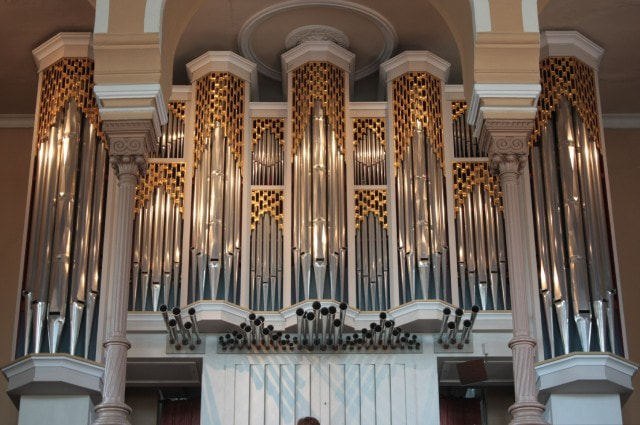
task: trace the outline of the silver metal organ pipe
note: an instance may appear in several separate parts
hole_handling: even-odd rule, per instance
[[[464,206],[462,210],[463,214],[464,231],[465,237],[465,242],[468,276],[468,282],[472,304],[476,304],[476,289],[477,285],[476,270],[477,270],[476,261],[474,239],[473,207],[471,194],[468,194],[464,201]]]
[[[473,188],[473,210],[475,229],[474,234],[477,254],[476,259],[477,263],[476,268],[478,276],[478,285],[480,300],[480,305],[483,310],[487,308],[487,288],[488,284],[487,275],[487,260],[485,240],[485,233],[483,207],[482,189],[480,184],[475,184]]]
[[[170,192],[165,193],[165,204],[164,208],[165,214],[164,219],[165,223],[164,234],[163,270],[162,283],[162,291],[164,304],[169,304],[169,297],[171,289],[171,276],[173,265],[174,243],[174,227],[177,225],[174,220],[175,218],[175,211],[176,206]],[[173,190],[175,190],[176,183],[175,179],[170,183]]]
[[[83,128],[80,178],[78,190],[78,209],[76,217],[76,223],[71,286],[70,343],[70,354],[75,355],[85,303],[86,289],[88,278],[88,257],[90,238],[91,213],[95,164],[95,154],[96,144],[94,127],[86,119]]]
[[[88,281],[86,287],[87,291],[85,301],[85,357],[88,357],[93,327],[94,316],[99,290],[101,263],[100,265],[101,256],[103,221],[103,208],[106,189],[107,163],[107,152],[103,141],[97,147],[95,171],[95,178],[93,184],[93,199],[91,223],[91,231],[89,247],[88,270]]]
[[[589,303],[588,286],[584,283],[588,282],[588,275],[584,240],[580,198],[580,192],[577,173],[577,158],[569,103],[565,98],[558,106],[556,111],[557,115],[558,153],[565,217],[567,242],[572,293],[572,298],[574,309],[574,316],[583,351],[589,351],[590,345],[591,323],[591,313]]]
[[[503,309],[505,305],[504,300],[502,300],[499,291],[499,265],[496,238],[496,214],[499,214],[498,208],[494,205],[494,201],[490,195],[486,186],[484,193],[485,197],[484,208],[484,214],[486,229],[487,257],[487,261],[489,276],[489,281],[493,302],[493,309],[499,309],[499,301],[502,301]]]
[[[215,122],[213,129],[210,148],[211,152],[210,187],[210,191],[209,196],[210,200],[209,209],[207,213],[208,219],[207,227],[208,231],[208,273],[212,296],[215,299],[218,290],[221,274],[223,255],[222,239],[224,230],[223,214],[224,198],[224,182],[225,178],[224,171],[224,157],[225,142],[220,123]]]
[[[405,156],[401,168],[404,180],[403,190],[404,212],[405,216],[404,221],[405,226],[404,231],[405,253],[407,265],[406,265],[408,276],[410,291],[410,300],[416,299],[416,284],[415,280],[416,262],[414,247],[415,243],[414,239],[415,235],[414,207],[412,204],[414,189],[412,182],[412,148],[405,149]],[[405,299],[406,303],[409,299]]]
[[[79,158],[81,122],[82,116],[74,101],[71,101],[66,112],[64,132],[61,148],[61,160],[58,179],[58,194],[56,204],[56,223],[53,242],[53,253],[55,257],[52,259],[51,282],[49,290],[49,303],[47,311],[49,330],[49,348],[52,353],[57,352],[59,342],[65,320],[67,303],[69,274],[71,263],[71,253],[73,233],[73,220],[75,205],[76,178]]]
[[[158,309],[162,278],[163,262],[163,239],[165,211],[164,210],[165,204],[164,200],[165,196],[165,187],[161,184],[155,188],[154,193],[155,197],[153,201],[154,203],[154,219],[153,232],[154,236],[152,262],[151,268],[152,284],[152,308],[154,312]]]
[[[553,296],[551,266],[551,262],[547,239],[548,231],[547,219],[545,211],[544,194],[544,188],[542,174],[542,166],[540,158],[540,150],[539,146],[533,145],[530,155],[532,165],[531,170],[533,183],[534,207],[538,244],[539,270],[540,290],[543,301],[544,311],[552,358],[555,354],[554,345]]]
[[[555,126],[551,119],[547,126],[542,130],[541,141],[542,162],[545,188],[545,197],[547,220],[549,226],[550,256],[552,260],[552,267],[553,297],[556,314],[565,354],[569,352],[569,313],[565,255],[563,247],[564,233],[560,220],[561,214],[560,196],[558,192],[558,180],[556,172],[556,159],[554,138]]]
[[[413,198],[415,210],[415,253],[418,271],[418,275],[422,291],[422,297],[428,299],[429,281],[431,269],[430,259],[431,261],[430,240],[435,239],[434,235],[435,229],[429,224],[429,212],[432,216],[435,209],[435,200],[433,196],[429,197],[428,195],[433,195],[433,188],[428,181],[426,160],[429,154],[425,149],[425,141],[422,123],[418,119],[412,138],[412,155],[414,198]],[[431,168],[428,173],[432,172]]]
[[[320,101],[316,101],[313,110],[312,138],[313,148],[312,188],[314,196],[312,199],[312,223],[313,265],[316,288],[316,293],[318,298],[324,298],[327,251],[327,231],[326,227],[327,223],[327,193],[326,156],[327,145],[326,128],[324,114]]]

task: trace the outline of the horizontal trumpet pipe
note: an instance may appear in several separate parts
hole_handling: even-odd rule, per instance
[[[188,310],[188,312],[193,328],[192,333],[195,335],[196,339],[196,344],[201,344],[202,342],[200,335],[200,332],[197,324],[196,311],[193,307]]]
[[[445,335],[447,331],[447,327],[448,321],[449,318],[451,313],[451,309],[447,307],[446,306],[443,310],[443,316],[439,335],[438,342],[440,344],[441,344]]]

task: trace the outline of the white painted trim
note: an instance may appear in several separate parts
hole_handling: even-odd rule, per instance
[[[161,134],[160,126],[166,124],[168,117],[167,103],[165,102],[160,84],[131,84],[101,85],[99,84],[94,86],[94,91],[99,108],[100,114],[103,119],[108,120],[109,115],[124,112],[138,118],[142,118],[146,116],[151,115],[157,135]],[[113,107],[105,106],[105,101],[117,100],[120,99],[154,99],[154,106],[142,107]]]
[[[489,0],[470,0],[474,27],[474,39],[476,34],[482,32],[491,32],[492,27],[491,20],[490,9],[490,5]]]
[[[179,101],[190,102],[192,94],[192,85],[173,85],[171,93],[169,100],[170,102],[175,101]]]
[[[0,128],[34,128],[35,124],[35,114],[0,114]]]
[[[228,72],[242,79],[251,83],[251,87],[257,87],[257,73],[256,64],[230,51],[209,51],[186,64],[188,78],[192,83],[210,72]]]
[[[107,33],[108,31],[109,12],[110,6],[110,0],[96,0],[95,7],[96,10],[95,15],[94,32],[95,34],[102,33]]]
[[[626,114],[603,114],[602,118],[603,124],[604,129],[640,129],[640,113],[630,113]]]
[[[31,51],[39,73],[40,72],[64,57],[82,57],[93,58],[92,41],[92,34],[88,32],[80,32],[76,33],[70,32],[61,32]]]
[[[539,32],[539,24],[538,15],[537,0],[522,0],[522,12],[523,28],[524,32]]]
[[[604,53],[604,49],[596,44],[580,33],[576,31],[546,31],[541,34],[540,44],[541,54],[541,59],[558,56],[574,56],[592,68],[597,71],[602,57]]]
[[[445,82],[448,78],[450,68],[451,64],[433,53],[428,51],[406,51],[388,60],[380,65],[380,76],[382,81],[389,82],[398,77],[408,72],[427,72]]]
[[[607,393],[625,393],[633,391],[632,379],[638,369],[638,365],[615,355],[607,353],[576,353],[563,356],[537,364],[535,368],[537,375],[538,386],[541,392],[546,393]]]
[[[464,92],[464,85],[460,84],[445,84],[444,87],[444,97],[443,95],[444,100],[451,102],[458,101],[466,100]]]
[[[249,111],[251,118],[287,118],[287,112],[288,102],[251,102],[249,105]]]
[[[350,102],[348,105],[348,109],[351,117],[356,118],[386,118],[387,110],[387,102]]]
[[[257,63],[258,68],[261,73],[273,79],[286,82],[286,73],[281,73],[260,61],[251,46],[253,32],[264,22],[277,15],[298,9],[318,7],[348,11],[360,15],[374,24],[381,32],[384,42],[383,49],[376,58],[368,65],[354,72],[354,79],[358,80],[376,72],[378,68],[378,64],[388,59],[395,48],[398,38],[395,29],[385,17],[371,8],[352,2],[344,0],[309,0],[302,2],[298,0],[289,0],[268,7],[258,12],[247,20],[243,25],[238,34],[238,47],[243,56]]]
[[[467,119],[470,124],[476,124],[477,119],[480,111],[480,104],[482,99],[487,98],[520,98],[531,99],[531,104],[534,110],[534,115],[541,88],[541,84],[510,84],[491,83],[487,84],[474,84],[472,98],[469,106]],[[522,109],[523,111],[530,107],[505,107],[504,110]],[[500,110],[501,107],[482,107],[486,110]]]
[[[327,61],[335,65],[351,74],[354,72],[355,60],[355,54],[343,48],[332,42],[326,41],[306,41],[291,49],[281,55],[282,71],[282,78],[284,79],[288,73],[310,61]]]
[[[144,33],[159,33],[162,37],[162,21],[164,8],[165,4],[165,0],[146,0],[145,12],[144,19]]]

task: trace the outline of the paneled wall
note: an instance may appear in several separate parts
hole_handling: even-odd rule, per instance
[[[310,415],[318,418],[323,425],[422,425],[439,424],[438,405],[438,387],[435,355],[425,354],[388,355],[382,354],[341,354],[217,355],[206,357],[203,368],[202,399],[207,401],[202,404],[201,425],[294,425],[297,419]]]

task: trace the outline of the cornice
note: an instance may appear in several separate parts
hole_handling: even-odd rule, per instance
[[[445,82],[448,78],[450,68],[451,64],[438,56],[428,51],[406,51],[388,60],[380,65],[380,79],[385,82],[389,82],[403,74],[410,72],[427,72]]]
[[[209,51],[194,59],[186,64],[188,78],[192,83],[210,72],[228,72],[250,83],[257,86],[257,71],[256,64],[230,51]]]
[[[602,57],[604,53],[604,49],[596,44],[580,33],[576,31],[546,31],[541,34],[540,40],[541,60],[550,57],[572,56],[577,58],[592,68],[597,71]]]
[[[353,74],[355,65],[355,54],[345,49],[330,41],[317,41],[312,40],[306,41],[291,49],[281,55],[282,69],[282,79],[286,82],[286,75],[290,72],[304,64],[311,61],[327,61],[352,74]]]
[[[92,34],[88,32],[77,33],[69,32],[61,32],[34,49],[32,53],[39,73],[40,72],[61,59],[67,57],[80,57],[93,58]]]

